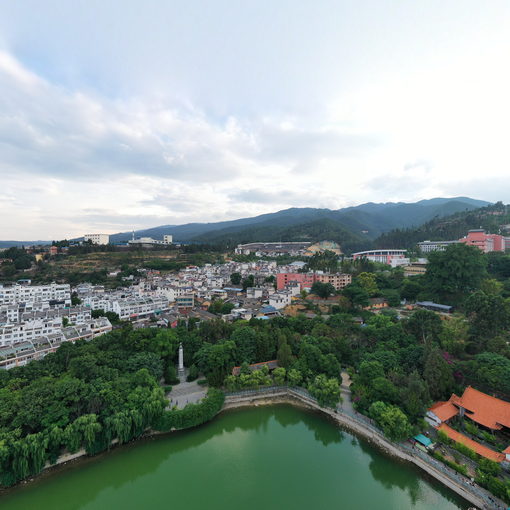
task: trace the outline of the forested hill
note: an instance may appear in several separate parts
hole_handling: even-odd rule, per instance
[[[349,252],[367,249],[372,245],[371,241],[361,234],[355,234],[345,228],[340,224],[329,218],[318,220],[291,226],[274,226],[270,222],[252,227],[238,232],[226,232],[220,233],[214,232],[202,236],[198,239],[200,242],[221,243],[225,243],[231,246],[250,242],[309,241],[313,242],[326,239],[337,241],[345,252]]]
[[[374,246],[378,248],[403,248],[411,249],[419,242],[426,240],[454,240],[465,236],[469,229],[484,228],[488,233],[505,234],[506,230],[503,226],[510,224],[510,206],[499,202],[495,204],[469,211],[458,212],[446,217],[437,217],[416,228],[396,229],[381,235],[374,242]]]
[[[207,242],[214,243],[227,240],[232,243],[236,243],[253,240],[262,241],[280,240],[284,241],[295,240],[295,235],[307,240],[319,240],[324,238],[318,228],[325,230],[333,229],[331,240],[355,246],[357,242],[374,240],[383,233],[396,228],[407,228],[421,225],[435,217],[443,217],[461,211],[471,210],[488,205],[488,202],[464,197],[439,198],[411,203],[368,203],[336,210],[312,208],[292,208],[253,217],[214,223],[196,223],[181,225],[170,224],[134,232],[136,236],[149,236],[160,239],[164,234],[172,234],[175,242]],[[112,235],[110,240],[115,243],[124,242],[131,238],[131,232]]]

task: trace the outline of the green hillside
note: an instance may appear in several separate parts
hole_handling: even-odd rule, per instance
[[[380,236],[374,241],[374,246],[378,248],[404,248],[411,249],[419,242],[427,240],[453,240],[458,239],[466,235],[467,231],[471,229],[482,228],[491,233],[506,233],[500,226],[510,224],[510,206],[498,203],[470,211],[459,212],[449,216],[435,218],[416,228],[402,229],[395,229]]]

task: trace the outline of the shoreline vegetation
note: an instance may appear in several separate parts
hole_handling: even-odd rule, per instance
[[[393,458],[413,464],[440,483],[480,509],[507,509],[506,505],[481,488],[464,479],[458,474],[434,467],[431,459],[426,460],[409,447],[391,441],[373,426],[363,421],[369,419],[360,415],[353,417],[341,410],[321,406],[306,390],[284,386],[249,390],[228,394],[214,388],[210,388],[206,397],[201,403],[191,404],[180,410],[168,411],[152,429],[133,439],[129,442],[140,441],[184,431],[207,423],[222,413],[241,408],[284,404],[315,411],[334,421],[336,425],[346,429],[353,434],[366,440],[373,446]],[[13,486],[0,489],[0,496],[24,484],[30,483],[41,477],[64,469],[68,466],[89,461],[106,454],[121,443],[116,438],[107,450],[91,455],[84,449],[72,454],[65,454],[59,457],[54,464],[47,463],[39,473],[19,482]]]

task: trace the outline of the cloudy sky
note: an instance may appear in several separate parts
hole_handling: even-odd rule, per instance
[[[232,219],[297,206],[338,208],[370,201],[411,201],[438,196],[465,195],[486,200],[510,202],[510,1],[434,0],[419,1],[353,0],[205,0],[177,1],[147,0],[19,0],[0,2],[0,239],[52,239],[77,236],[89,231],[110,233],[166,224]]]

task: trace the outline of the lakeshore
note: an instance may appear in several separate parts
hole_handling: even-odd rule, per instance
[[[479,509],[490,509],[507,510],[505,504],[497,500],[485,490],[469,482],[454,472],[448,473],[448,468],[440,464],[429,456],[410,447],[394,443],[385,438],[367,418],[354,411],[347,406],[350,410],[323,408],[306,391],[297,388],[281,387],[274,387],[257,390],[248,390],[226,396],[223,407],[216,416],[219,416],[231,410],[252,407],[272,406],[282,404],[291,405],[298,408],[311,410],[327,417],[334,422],[336,426],[347,430],[364,439],[387,455],[404,462],[411,463]],[[97,458],[88,456],[84,449],[75,453],[61,455],[53,465],[47,464],[40,475],[20,483],[24,485],[40,478],[45,474],[49,475],[53,470],[62,472],[67,468]],[[188,429],[174,429],[169,431],[148,431],[137,441],[183,432]],[[111,450],[116,449],[119,441],[113,440]],[[109,455],[108,451],[100,454],[101,457]],[[10,489],[2,491],[8,493]]]
[[[372,508],[387,510],[412,508],[416,510],[465,510],[470,506],[467,502],[431,478],[422,475],[419,470],[392,459],[366,441],[354,435],[313,410],[294,405],[265,405],[226,410],[202,427],[151,437],[115,448],[110,453],[70,463],[54,473],[49,472],[30,483],[18,485],[1,498],[3,510],[25,510],[29,508],[58,508],[62,510],[101,510],[105,508],[121,508],[125,510],[146,507],[156,510],[166,509],[170,503],[194,510],[206,507],[212,510],[237,507],[240,501],[247,510],[289,508],[301,510],[339,506],[355,509]]]

